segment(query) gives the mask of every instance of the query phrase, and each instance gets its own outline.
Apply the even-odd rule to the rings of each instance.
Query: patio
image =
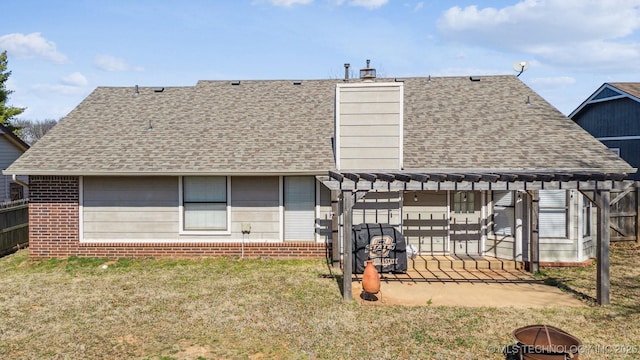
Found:
[[[435,255],[418,255],[413,259],[409,259],[407,265],[407,273],[388,273],[382,274],[382,282],[426,282],[430,283],[461,282],[499,283],[504,282],[515,283],[536,281],[530,272],[525,271],[520,262],[499,259],[491,257],[460,255],[451,256]],[[354,274],[353,281],[360,281],[361,274]]]
[[[382,274],[380,292],[374,296],[362,294],[361,274],[353,274],[352,291],[355,300],[364,305],[446,306],[539,308],[553,306],[565,306],[576,307],[587,306],[584,302],[554,286],[547,285],[541,280],[535,279],[532,274],[523,270],[518,262],[501,260],[489,257],[463,256],[436,256],[424,255],[408,261],[408,270],[406,274]]]

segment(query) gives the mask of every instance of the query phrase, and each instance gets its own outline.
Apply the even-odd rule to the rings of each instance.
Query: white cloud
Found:
[[[552,88],[565,87],[576,83],[576,79],[572,77],[566,76],[560,76],[556,77],[543,77],[533,78],[527,81],[530,85],[542,88]]]
[[[314,0],[269,0],[270,3],[276,6],[289,7],[300,4],[301,5],[305,5],[310,3]]]
[[[61,81],[64,85],[80,87],[85,86],[89,83],[85,76],[78,72],[75,72],[71,74],[62,78]]]
[[[386,4],[389,0],[352,0],[348,2],[350,6],[357,6],[366,8],[371,10],[374,9],[381,7]]]
[[[58,63],[64,63],[68,61],[67,57],[63,54],[57,51],[56,44],[41,36],[41,33],[36,32],[31,34],[13,33],[0,36],[0,47],[8,51],[8,53],[19,58],[41,58]]]
[[[640,30],[640,0],[613,0],[609,1],[593,0],[523,0],[514,5],[500,8],[469,6],[464,8],[452,7],[443,14],[438,21],[438,30],[447,38],[459,42],[506,51],[515,51],[533,54],[543,62],[565,66],[580,66],[576,62],[587,62],[594,67],[619,69],[621,65],[630,68],[640,60],[640,42],[631,38]]]
[[[388,3],[388,0],[348,0],[350,1],[342,0],[334,0],[335,4],[342,5],[346,2],[348,5],[356,7],[362,7],[366,8],[370,10],[379,8]],[[306,5],[311,3],[315,0],[268,0],[272,5],[284,7],[291,7],[295,5]],[[422,3],[418,3],[416,10],[422,7]]]
[[[495,69],[475,67],[449,67],[436,70],[430,74],[433,76],[443,77],[448,76],[480,76],[499,75],[503,75],[506,73],[504,69]]]
[[[141,71],[145,70],[141,67],[133,67],[129,64],[123,59],[108,55],[101,54],[96,56],[93,61],[93,65],[99,69],[104,71],[113,72],[121,72],[133,70],[136,71]]]
[[[86,90],[83,88],[78,86],[63,84],[34,84],[31,88],[37,93],[41,96],[45,96],[46,94],[67,95],[74,95],[83,94]]]

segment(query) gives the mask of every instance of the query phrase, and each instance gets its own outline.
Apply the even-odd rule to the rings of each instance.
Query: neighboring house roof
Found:
[[[12,131],[5,126],[1,124],[0,125],[0,136],[1,136],[6,139],[11,143],[18,148],[23,152],[29,149],[29,145],[17,136],[11,132]]]
[[[323,174],[335,167],[333,146],[336,86],[342,79],[297,81],[279,80],[255,81],[199,81],[195,87],[169,87],[160,92],[150,88],[139,88],[139,95],[134,96],[134,88],[99,87],[5,172],[10,174],[53,175],[118,175],[314,173]],[[454,171],[459,169],[495,171],[506,170],[539,170],[621,173],[634,172],[632,168],[576,124],[561,113],[514,76],[482,76],[479,81],[471,81],[469,77],[404,78],[404,139],[403,148],[405,169]],[[395,79],[376,79],[380,82]]]
[[[610,83],[608,84],[612,86],[623,91],[632,96],[636,98],[636,101],[640,101],[640,83],[634,82],[613,82],[615,83]]]
[[[640,83],[634,82],[613,82],[611,83],[604,83],[571,113],[568,117],[573,118],[584,109],[587,105],[598,102],[615,100],[623,98],[628,98],[639,103],[640,103]]]

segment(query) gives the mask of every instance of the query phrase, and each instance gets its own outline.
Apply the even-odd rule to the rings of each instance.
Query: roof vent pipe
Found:
[[[344,65],[345,71],[344,82],[348,82],[349,80],[349,69],[350,65],[349,63],[345,63]]]
[[[134,94],[132,95],[137,96],[140,94],[139,90],[139,86],[137,85],[135,85]]]

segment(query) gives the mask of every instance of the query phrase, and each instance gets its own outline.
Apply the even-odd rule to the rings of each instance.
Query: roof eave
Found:
[[[20,169],[14,170],[10,168],[2,171],[2,175],[33,176],[276,176],[280,175],[285,176],[301,176],[305,175],[312,176],[326,174],[327,169],[317,170],[290,170],[268,171],[242,171],[234,170],[222,171],[218,170],[212,171],[97,171],[93,170],[85,171],[69,170],[71,171],[61,170],[40,170]]]

